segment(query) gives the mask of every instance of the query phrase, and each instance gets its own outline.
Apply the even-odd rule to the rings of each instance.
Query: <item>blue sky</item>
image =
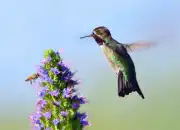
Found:
[[[154,75],[153,71],[160,71],[161,75],[172,68],[175,69],[180,65],[179,58],[175,55],[179,55],[180,40],[179,36],[180,32],[180,18],[179,14],[180,10],[180,2],[177,0],[166,1],[162,0],[120,0],[112,0],[108,2],[101,0],[98,1],[94,0],[79,0],[73,1],[68,0],[64,1],[60,0],[10,0],[0,1],[0,43],[1,47],[0,56],[1,61],[0,68],[1,72],[0,93],[1,96],[0,103],[5,104],[4,109],[16,102],[22,103],[31,100],[35,101],[34,91],[29,84],[24,83],[24,79],[29,75],[35,71],[35,65],[39,64],[44,50],[49,48],[53,48],[57,49],[64,48],[63,56],[67,62],[71,62],[74,69],[78,69],[80,78],[83,74],[84,84],[88,84],[90,76],[99,70],[101,72],[108,67],[103,55],[93,39],[86,39],[80,40],[79,37],[90,33],[97,26],[104,25],[110,29],[114,38],[121,42],[133,42],[139,40],[147,40],[155,41],[160,44],[158,46],[147,51],[132,53],[132,56],[139,71],[147,69],[150,71],[149,75]],[[140,74],[146,74],[144,71]],[[110,72],[112,70],[106,70]]]

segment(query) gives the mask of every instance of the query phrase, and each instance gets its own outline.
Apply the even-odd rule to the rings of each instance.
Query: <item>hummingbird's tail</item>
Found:
[[[119,70],[118,77],[118,96],[123,97],[125,97],[125,95],[129,95],[131,93],[136,91],[142,98],[143,100],[144,98],[144,96],[140,88],[136,79],[136,78],[131,82],[125,80],[125,79],[122,72],[120,71]]]

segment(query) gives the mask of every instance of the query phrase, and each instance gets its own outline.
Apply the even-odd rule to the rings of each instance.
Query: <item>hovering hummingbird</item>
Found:
[[[119,42],[112,38],[110,31],[105,27],[104,26],[100,26],[100,27],[95,28],[91,34],[87,36],[81,37],[80,39],[88,37],[93,37],[97,43],[101,48],[112,68],[115,72],[117,74],[118,86],[118,96],[121,97],[125,97],[125,95],[128,95],[133,92],[137,92],[144,100],[144,96],[139,86],[136,78],[136,74],[135,67],[133,61],[128,53],[141,48],[146,47],[148,47],[152,44],[150,43],[146,43],[140,42],[128,44],[119,43]]]

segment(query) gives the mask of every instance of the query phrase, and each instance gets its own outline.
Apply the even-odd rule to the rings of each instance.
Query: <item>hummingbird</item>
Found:
[[[100,27],[96,27],[90,35],[82,37],[80,39],[88,37],[92,37],[100,47],[101,48],[111,67],[116,74],[117,75],[118,95],[120,97],[124,97],[127,95],[128,95],[133,92],[137,92],[142,98],[143,99],[145,98],[139,86],[136,76],[136,72],[134,63],[132,59],[128,53],[138,49],[148,47],[153,44],[146,42],[137,42],[133,43],[125,44],[119,42],[114,39],[113,38],[109,29],[103,26],[98,26]]]

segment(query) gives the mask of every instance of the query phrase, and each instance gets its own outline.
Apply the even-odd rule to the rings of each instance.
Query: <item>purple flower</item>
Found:
[[[78,99],[79,103],[82,104],[86,104],[87,102],[88,101],[84,98],[86,97],[80,96]]]
[[[74,109],[78,109],[80,106],[80,104],[73,102],[72,105],[73,110]]]
[[[54,119],[53,122],[54,125],[56,125],[61,122],[60,121],[59,119]]]
[[[42,116],[42,114],[38,112],[37,112],[35,113],[34,113],[31,115],[29,117],[34,126],[35,130],[42,130],[40,129],[45,127],[44,126],[40,120],[40,119]]]
[[[64,72],[62,78],[60,79],[67,81],[71,80],[72,76],[73,78],[74,73],[73,73],[69,70],[68,70]]]
[[[46,104],[47,106],[47,102],[44,100],[40,99],[37,103],[37,110],[40,111],[45,107]]]
[[[49,55],[46,59],[47,62],[50,62],[51,61],[51,57]]]
[[[41,62],[41,63],[46,64],[46,59],[43,59]]]
[[[36,113],[34,113],[29,116],[29,118],[32,122],[32,123],[36,124],[40,124],[40,119],[42,116],[42,114],[38,112]]]
[[[51,57],[49,56],[45,59],[43,59],[42,63],[45,64],[51,61]]]
[[[78,100],[78,96],[76,95],[74,96],[73,96],[72,100]]]
[[[42,82],[46,81],[50,83],[53,83],[53,81],[49,76],[47,71],[44,67],[40,66],[39,65],[37,72],[38,70],[38,72],[41,76],[40,75],[41,82]]]
[[[39,95],[42,99],[46,94],[46,92],[50,89],[46,86],[44,87],[39,91],[41,92],[38,92],[38,97]]]
[[[86,97],[80,96],[79,98],[76,94],[72,99],[72,100],[76,101],[80,104],[86,104],[87,102],[88,101],[84,98]]]
[[[58,66],[62,66],[63,62],[62,64],[62,61],[59,61],[58,64]]]
[[[68,113],[67,111],[61,111],[60,114],[61,116],[66,117]]]
[[[56,68],[51,68],[51,71],[56,75],[57,75],[61,72]]]
[[[77,112],[76,115],[76,117],[80,119],[80,122],[83,127],[89,125],[90,125],[86,119],[87,117],[87,113],[81,113]]]
[[[62,71],[66,71],[70,69],[66,66],[64,64],[61,60],[58,64],[61,68]]]
[[[44,124],[43,124],[40,122],[41,123],[37,124],[34,125],[35,129],[36,130],[42,130],[43,127],[44,129]]]
[[[59,94],[59,91],[57,90],[52,91],[50,92],[51,96],[56,96],[56,98]]]
[[[43,89],[46,93],[49,89],[48,86],[44,86]]]
[[[65,65],[63,63],[62,60],[58,62],[58,65],[62,67],[63,66]]]
[[[59,102],[55,101],[54,104],[55,105],[59,106],[61,102]]]
[[[36,108],[37,111],[42,111],[43,107],[41,105],[37,105]]]
[[[34,114],[30,114],[32,115],[29,115],[29,120],[30,120],[34,123],[35,122],[35,118],[36,118]]]
[[[43,108],[47,103],[47,101],[45,100],[40,99],[37,103],[37,105],[41,105]]]
[[[33,130],[41,130],[43,128],[43,124],[42,127],[40,124],[36,124],[35,123],[34,128]]]
[[[76,80],[74,80],[70,79],[70,81],[69,79],[67,83],[68,85],[69,86],[73,86],[78,84],[80,83]]]
[[[45,76],[49,75],[48,74],[47,70],[43,67],[42,66],[38,66],[37,72],[44,77]]]
[[[81,113],[77,112],[76,115],[76,117],[80,119],[81,120],[83,120],[87,118],[87,113]]]
[[[47,82],[51,83],[55,82],[50,78],[51,77],[45,76],[40,78],[41,80],[41,82],[47,81]]]
[[[83,127],[88,126],[90,125],[88,121],[86,120],[80,120],[80,122]]]
[[[42,90],[43,91],[38,92],[38,96],[42,98],[46,95],[46,92]]]
[[[70,98],[72,95],[72,88],[64,88],[63,93],[63,97],[68,98]]]
[[[38,119],[42,117],[42,114],[40,112],[36,112],[35,115],[36,118]]]
[[[60,52],[58,51],[54,52],[57,54],[55,55],[60,55]]]
[[[43,114],[47,119],[50,119],[52,114],[52,113],[53,112],[49,111]]]

